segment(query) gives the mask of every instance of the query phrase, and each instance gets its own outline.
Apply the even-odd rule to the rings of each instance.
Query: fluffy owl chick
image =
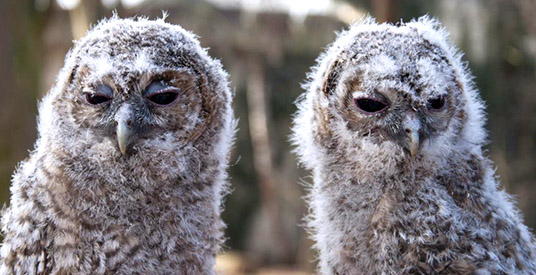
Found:
[[[1,248],[0,274],[213,274],[214,257],[223,239],[220,203],[227,188],[226,173],[228,154],[234,133],[231,97],[226,74],[218,61],[208,56],[193,34],[163,20],[121,19],[115,17],[101,22],[76,44],[67,56],[55,85],[40,104],[38,129],[39,135],[34,150],[13,175],[11,203],[1,219],[5,238]]]
[[[510,196],[499,189],[492,165],[481,151],[485,140],[483,104],[457,51],[447,39],[447,34],[436,21],[425,18],[398,25],[378,24],[369,18],[344,31],[319,59],[306,86],[307,91],[298,101],[298,111],[294,120],[293,137],[301,163],[313,172],[314,181],[308,200],[311,211],[308,222],[319,253],[321,274],[535,274],[535,249],[532,238]]]

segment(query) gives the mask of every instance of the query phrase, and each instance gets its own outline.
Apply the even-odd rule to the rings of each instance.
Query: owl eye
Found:
[[[433,98],[428,100],[428,109],[432,111],[440,111],[444,109],[445,105],[445,97],[443,96],[438,96],[440,97]]]
[[[156,104],[161,105],[168,105],[174,102],[178,96],[179,90],[175,87],[171,86],[167,84],[163,81],[153,81],[146,89],[144,96],[150,101]]]
[[[113,95],[113,91],[112,88],[106,85],[102,84],[97,87],[97,91],[93,93],[86,93],[86,101],[91,104],[93,105],[97,105],[102,104],[108,102],[112,99]]]
[[[365,113],[367,114],[371,114],[378,113],[383,111],[388,107],[388,103],[386,101],[378,99],[368,98],[356,98],[358,99],[354,99],[355,104],[360,111]]]

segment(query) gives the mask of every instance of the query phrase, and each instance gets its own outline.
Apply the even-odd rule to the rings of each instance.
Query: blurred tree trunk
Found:
[[[33,1],[1,0],[0,5],[0,17],[3,21],[0,25],[0,60],[4,63],[0,67],[0,74],[3,78],[0,82],[0,100],[3,104],[0,110],[0,128],[3,132],[0,141],[0,203],[9,201],[9,189],[11,176],[17,164],[27,156],[36,136],[36,107],[41,65],[43,57],[43,50],[40,41],[44,23],[48,17],[48,12],[39,12],[35,10]]]
[[[260,259],[258,259],[261,263],[270,262],[281,262],[287,260],[289,251],[288,244],[281,220],[279,198],[276,177],[275,179],[272,163],[272,152],[268,130],[268,121],[269,117],[266,112],[264,71],[265,63],[255,54],[250,54],[247,59],[247,65],[248,71],[246,80],[247,90],[247,100],[249,112],[248,114],[249,126],[253,152],[254,167],[257,175],[261,198],[261,204],[260,215],[254,226],[254,232],[258,232],[258,235],[251,238],[252,244],[251,248]]]
[[[90,17],[91,19],[95,18],[94,13],[95,8],[96,4],[92,1],[91,2],[85,1],[81,1],[73,10],[69,10],[69,14],[71,29],[72,37],[77,40],[83,37],[86,33],[89,28],[90,24]]]
[[[394,22],[399,21],[397,2],[397,0],[373,0],[372,3],[372,11],[375,16],[377,21],[380,22]]]

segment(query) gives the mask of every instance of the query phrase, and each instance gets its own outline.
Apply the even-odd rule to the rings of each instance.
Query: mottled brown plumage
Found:
[[[319,254],[321,274],[536,274],[535,248],[532,235],[523,223],[519,212],[510,196],[499,189],[492,165],[482,152],[485,140],[483,104],[457,51],[446,39],[447,35],[434,20],[425,17],[418,20],[398,25],[378,24],[372,19],[366,19],[342,33],[320,58],[310,77],[306,92],[298,101],[299,110],[294,120],[293,137],[301,162],[313,172],[314,180],[308,199],[311,211],[308,223]]]
[[[5,235],[0,254],[1,274],[213,274],[214,258],[223,240],[223,223],[220,218],[222,196],[227,190],[226,171],[229,148],[234,132],[230,93],[226,74],[218,61],[210,58],[192,34],[163,20],[121,19],[115,17],[101,22],[76,44],[68,55],[55,85],[40,104],[39,136],[34,149],[13,175],[11,204],[3,213],[2,230]]]

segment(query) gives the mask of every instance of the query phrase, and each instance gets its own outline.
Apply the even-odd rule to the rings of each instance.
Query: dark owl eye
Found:
[[[359,110],[365,113],[370,114],[378,113],[384,111],[388,106],[387,102],[383,100],[370,98],[356,98],[358,99],[354,99],[355,104]]]
[[[144,93],[145,98],[154,103],[160,105],[168,105],[174,102],[178,96],[179,90],[175,87],[171,86],[167,84],[163,81],[152,81],[146,89]]]
[[[113,91],[112,88],[106,85],[102,84],[97,87],[97,91],[93,93],[86,93],[86,101],[91,104],[94,105],[102,104],[108,102],[112,99],[113,95]]]
[[[440,111],[444,109],[445,105],[445,97],[443,96],[438,96],[440,97],[433,98],[428,100],[428,109],[432,111]]]

